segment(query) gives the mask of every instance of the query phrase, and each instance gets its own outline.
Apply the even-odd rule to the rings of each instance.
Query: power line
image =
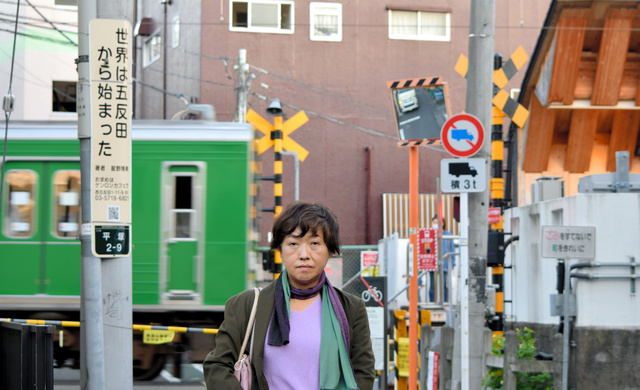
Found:
[[[49,30],[53,31],[55,29],[48,27],[44,26],[40,24],[32,22],[19,22],[20,25],[22,25],[45,30]],[[0,22],[10,23],[13,24],[13,20],[5,18],[0,17]],[[72,31],[66,31],[71,34],[77,35],[77,33]],[[78,46],[75,44],[74,42],[74,46]],[[1,15],[6,15],[4,14],[0,14]]]
[[[70,32],[77,33],[77,27],[77,23],[62,22],[55,22],[56,25],[61,25],[75,27],[76,29],[75,31],[68,31]],[[20,20],[24,20],[41,21],[41,19],[27,16],[20,16],[19,18]],[[13,18],[14,16],[15,15],[3,12],[0,12],[0,15],[7,16]]]
[[[299,86],[308,90],[312,92],[325,95],[326,94],[336,97],[343,101],[360,106],[372,112],[379,112],[381,108],[372,106],[365,103],[361,101],[339,93],[332,91],[297,80],[289,78],[289,77],[277,74],[264,69],[253,65],[248,65],[252,68],[263,74],[272,76],[286,82]]]
[[[5,172],[6,154],[6,150],[8,139],[8,132],[10,116],[13,109],[14,101],[14,97],[12,94],[13,71],[15,59],[15,52],[17,37],[18,22],[19,8],[20,4],[18,0],[17,11],[16,9],[15,31],[13,43],[13,53],[11,61],[11,67],[9,83],[8,92],[3,99],[3,109],[5,113],[5,131],[3,147],[2,163],[0,167],[0,197],[3,195],[3,189]],[[0,202],[0,215],[2,215],[2,210],[3,202]]]
[[[370,135],[385,138],[397,140],[397,138],[374,129],[369,128],[351,123],[340,120],[326,115],[309,110],[281,101],[281,104],[296,110],[301,110],[310,115],[323,119],[339,125],[351,127]],[[253,91],[249,92],[262,100],[269,101],[273,99]]]
[[[63,45],[67,45],[72,46],[69,42],[55,39],[56,38],[52,38],[35,35],[13,31],[12,31],[5,29],[0,28],[0,31],[8,32],[13,34],[16,35],[20,35],[25,37],[28,38],[46,41]]]
[[[48,20],[46,16],[45,16],[34,6],[33,6],[29,0],[25,0],[33,9],[38,15],[54,29],[67,39],[68,41],[76,46],[77,46],[77,43],[76,43],[70,39],[67,35],[56,27],[53,23]]]

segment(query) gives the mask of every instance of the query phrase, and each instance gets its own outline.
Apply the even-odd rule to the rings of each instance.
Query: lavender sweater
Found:
[[[281,390],[317,390],[319,381],[320,350],[322,307],[321,296],[302,312],[290,311],[290,320],[291,328],[289,337],[290,341],[287,345],[277,347],[268,345],[268,336],[265,340],[263,370],[270,388]]]

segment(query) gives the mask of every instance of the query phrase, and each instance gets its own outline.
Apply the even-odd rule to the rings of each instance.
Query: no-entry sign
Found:
[[[441,130],[441,141],[446,150],[452,155],[458,157],[470,157],[479,151],[484,141],[484,130],[480,121],[475,116],[468,114],[459,114],[453,116],[446,121]]]

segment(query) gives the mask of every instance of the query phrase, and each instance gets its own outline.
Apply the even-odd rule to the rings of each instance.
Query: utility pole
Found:
[[[240,49],[239,52],[238,77],[238,83],[237,90],[238,88],[237,101],[237,121],[242,123],[246,123],[247,105],[248,86],[247,82],[248,76],[248,65],[246,61],[246,49]]]
[[[470,193],[468,199],[468,266],[469,272],[467,280],[461,280],[462,285],[468,287],[469,311],[468,325],[469,341],[467,356],[462,350],[462,390],[479,388],[482,380],[482,364],[487,252],[488,248],[488,213],[490,188],[487,184],[485,191],[476,193]],[[469,41],[469,71],[467,81],[467,90],[466,111],[479,119],[485,129],[490,129],[493,92],[493,60],[494,44],[495,0],[473,0],[471,3]],[[490,132],[485,132],[485,140],[476,157],[485,159],[485,176],[489,181],[489,164],[491,157]]]
[[[91,101],[92,97],[92,72],[90,60],[92,54],[90,30],[90,22],[95,19],[116,19],[131,22],[133,11],[131,4],[124,0],[78,1],[78,25],[79,39],[77,64],[78,68],[77,106],[78,114],[78,136],[80,145],[81,167],[82,218],[81,247],[81,352],[81,388],[90,390],[119,389],[132,389],[132,317],[131,256],[99,258],[94,252],[95,228],[94,223],[96,216],[93,209],[92,182],[92,136],[93,130]],[[129,84],[124,89],[127,103],[133,98],[129,80],[121,80]],[[129,122],[132,115],[129,104],[125,114],[126,118]],[[130,27],[123,40],[132,40]],[[130,137],[130,125],[125,130],[125,138]],[[134,53],[127,53],[130,59]],[[130,202],[130,190],[127,196]],[[115,65],[113,58],[111,65]]]

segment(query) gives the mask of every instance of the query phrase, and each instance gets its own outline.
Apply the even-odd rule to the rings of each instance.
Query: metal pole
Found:
[[[418,150],[418,146],[410,146],[410,170],[409,201],[409,228],[410,242],[413,248],[412,265],[409,287],[409,318],[410,322],[409,331],[409,367],[408,390],[416,390],[418,378],[418,332],[419,328],[418,319],[418,293],[417,230],[418,208],[418,173],[419,167],[418,163],[419,157]]]
[[[571,279],[570,270],[569,259],[565,257],[564,262],[565,273],[564,271],[564,281],[563,302],[564,300],[563,311],[564,318],[563,327],[563,353],[562,376],[562,390],[568,390],[569,357],[570,326],[570,313],[569,306],[571,289],[570,288],[570,277]]]
[[[288,155],[293,156],[294,159],[295,185],[294,200],[297,201],[299,200],[299,158],[297,152],[293,151],[284,151],[279,152],[283,155]]]
[[[93,256],[91,245],[91,193],[90,180],[81,180],[82,211],[81,254],[81,304],[80,321],[82,325],[80,329],[81,339],[80,363],[81,373],[81,389],[105,389],[104,340],[103,328],[101,260]],[[80,1],[78,5],[78,83],[77,91],[78,103],[78,134],[80,146],[81,170],[81,178],[91,178],[90,161],[91,157],[90,88],[90,68],[88,60],[89,52],[89,22],[97,16],[97,1]]]
[[[469,225],[468,204],[468,193],[464,192],[460,196],[460,265],[460,289],[461,293],[460,300],[461,311],[460,320],[461,347],[460,351],[461,357],[461,389],[470,389],[469,376],[470,363],[469,360],[469,273],[468,229]]]
[[[247,96],[248,90],[247,81],[248,65],[246,61],[246,49],[239,49],[238,86],[238,93],[237,97],[238,111],[238,116],[237,121],[241,123],[246,123],[247,103]]]
[[[462,390],[481,387],[482,377],[484,314],[485,308],[486,262],[488,243],[489,168],[490,152],[490,132],[485,130],[485,139],[477,157],[485,159],[486,191],[468,194],[469,220],[468,235],[469,239],[467,271],[469,271],[468,280],[462,282],[468,290],[468,337],[469,342],[468,347],[468,382],[463,381]],[[490,129],[493,92],[493,60],[494,42],[495,0],[475,0],[471,2],[469,38],[469,67],[467,89],[466,111],[479,119],[485,129]]]

